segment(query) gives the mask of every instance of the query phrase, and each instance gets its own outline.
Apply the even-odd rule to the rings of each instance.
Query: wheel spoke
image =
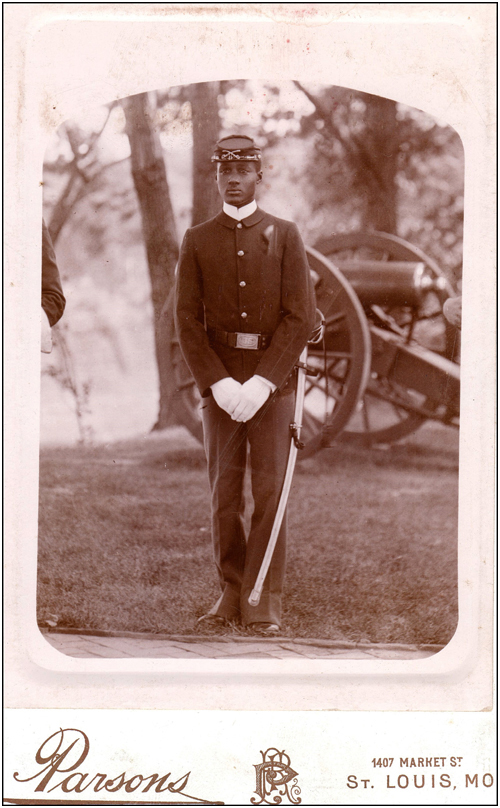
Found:
[[[351,359],[352,355],[352,353],[351,352],[341,351],[327,351],[327,358],[344,359]]]
[[[368,402],[368,397],[365,395],[362,400],[362,415],[365,432],[370,433],[371,431],[367,402]]]
[[[334,358],[332,362],[328,362],[327,365],[327,374],[331,374],[332,370],[338,366],[343,359],[351,360],[351,355],[349,354],[348,353],[346,357],[344,357]]]
[[[325,325],[326,329],[339,322],[346,317],[346,313],[344,311],[340,311],[335,314],[326,317]]]
[[[347,366],[345,372],[342,376],[338,375],[335,375],[334,370],[340,363],[342,361],[346,359],[350,361],[351,355],[347,354],[348,355],[336,358],[331,363],[327,363],[326,372],[324,366],[316,366],[317,374],[308,378],[315,379],[317,382],[321,380],[326,380],[327,377],[331,378],[340,383],[344,384],[349,372],[349,362],[347,362]]]
[[[407,416],[407,412],[396,406],[393,406],[393,409],[396,414],[396,415],[400,422],[402,422]]]
[[[327,399],[331,397],[337,402],[341,401],[342,395],[340,394],[336,394],[336,392],[330,388],[329,388],[327,397],[325,385],[321,384],[322,383],[315,379],[313,380],[309,380],[309,386],[306,391],[305,395],[307,396],[312,390],[319,390],[325,397]]]

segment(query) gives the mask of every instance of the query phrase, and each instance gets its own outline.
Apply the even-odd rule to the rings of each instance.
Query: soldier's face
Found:
[[[260,182],[262,178],[262,172],[257,169],[254,163],[248,162],[229,161],[217,164],[217,183],[219,192],[224,202],[239,208],[249,203],[254,199],[256,187]]]

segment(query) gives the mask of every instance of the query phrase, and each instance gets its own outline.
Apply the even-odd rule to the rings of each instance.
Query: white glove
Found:
[[[270,396],[273,386],[271,382],[268,382],[261,377],[255,375],[241,386],[240,399],[231,416],[233,420],[241,422],[246,422],[252,418]]]
[[[239,404],[242,387],[243,386],[232,377],[226,377],[211,385],[212,394],[218,406],[232,416],[235,408]]]

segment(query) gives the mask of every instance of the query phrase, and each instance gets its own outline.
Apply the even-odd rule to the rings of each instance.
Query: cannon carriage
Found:
[[[415,431],[429,418],[458,427],[460,384],[456,330],[447,324],[442,313],[443,302],[453,294],[453,289],[435,262],[416,247],[397,237],[379,233],[351,233],[331,236],[306,249],[316,292],[317,305],[325,319],[323,341],[309,347],[308,365],[312,372],[307,377],[302,437],[305,447],[301,457],[306,457],[338,440],[365,445],[397,441]],[[175,333],[172,300],[166,309],[164,337],[170,351],[174,374],[177,417],[197,439],[202,439],[198,392],[182,357]]]

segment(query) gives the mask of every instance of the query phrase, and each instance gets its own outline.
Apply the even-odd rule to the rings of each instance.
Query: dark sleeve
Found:
[[[41,304],[47,316],[51,326],[56,324],[62,316],[66,303],[62,288],[54,250],[48,230],[44,222],[42,220],[42,273],[41,296]]]
[[[255,372],[271,381],[279,388],[283,385],[311,335],[315,321],[315,298],[313,284],[304,245],[296,225],[290,222],[282,262],[281,308],[284,315],[272,338],[271,342]]]
[[[175,313],[176,327],[181,349],[186,362],[194,378],[202,396],[207,395],[212,384],[230,375],[217,355],[210,346],[204,324],[203,287],[201,272],[197,262],[191,232],[187,230],[182,245],[176,275],[176,290]]]

